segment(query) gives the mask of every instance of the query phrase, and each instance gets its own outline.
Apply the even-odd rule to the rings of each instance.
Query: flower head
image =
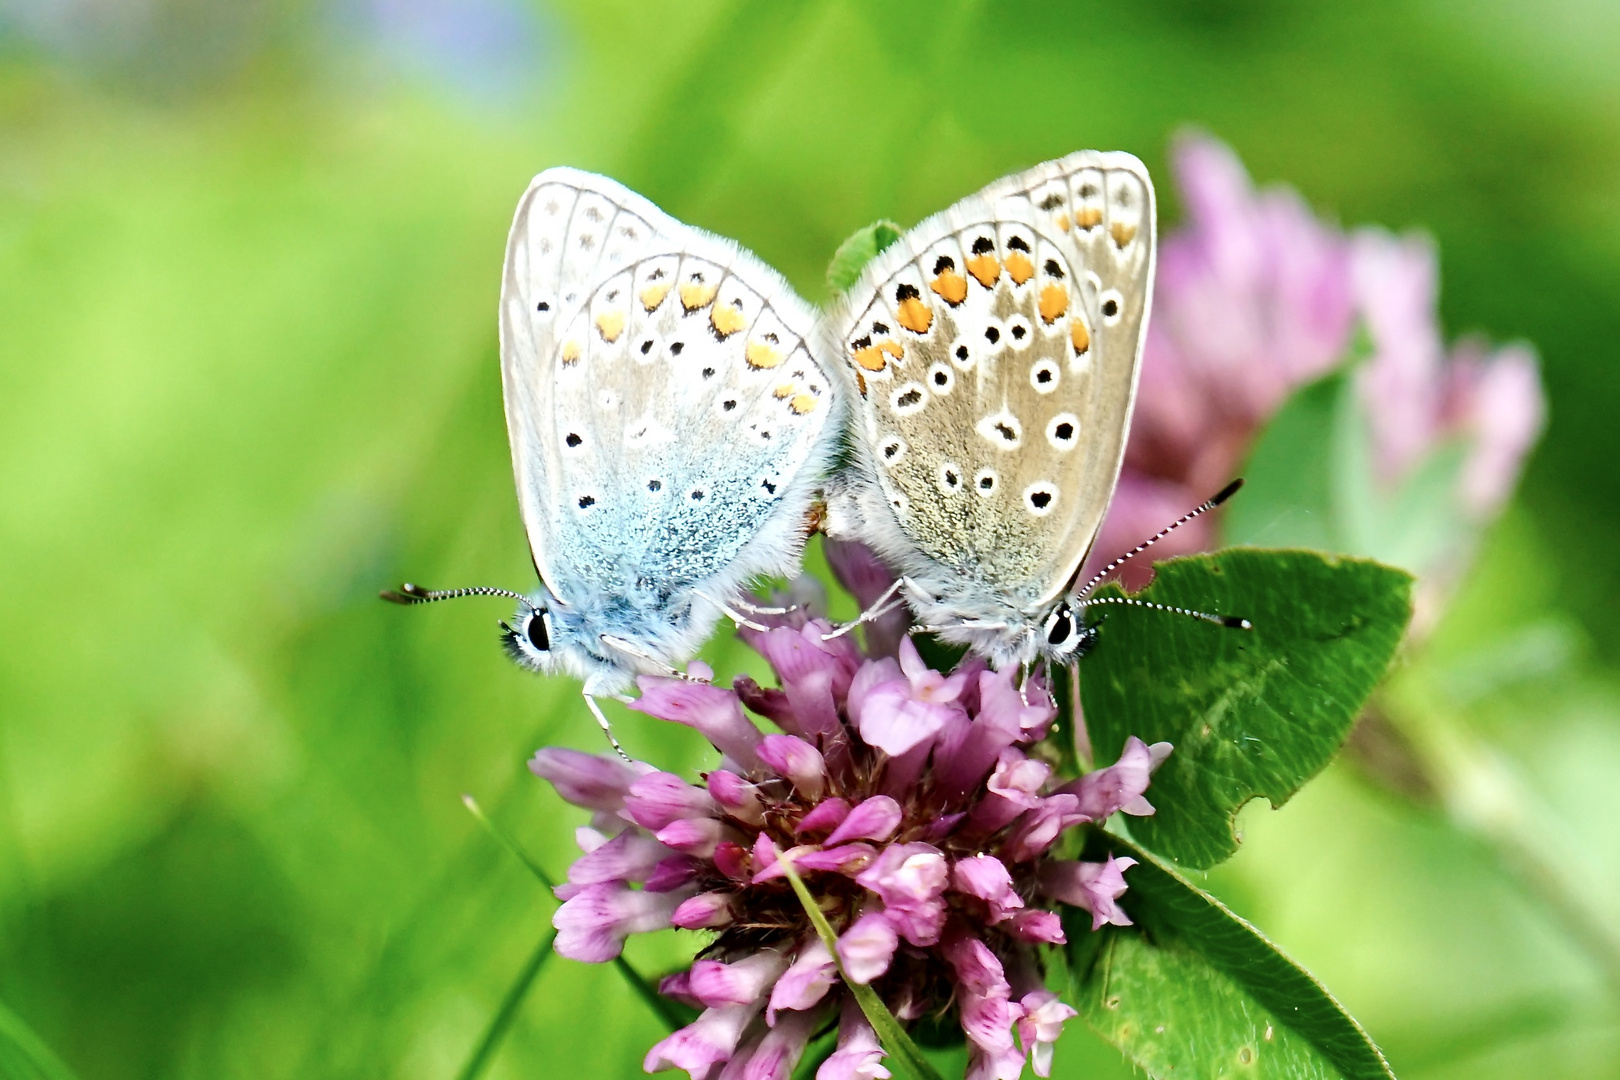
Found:
[[[554,750],[541,751],[534,766],[567,799],[596,813],[554,919],[563,955],[597,963],[617,955],[627,935],[672,926],[708,931],[714,938],[686,971],[663,981],[662,992],[702,1008],[700,1018],[651,1048],[647,1069],[680,1068],[695,1076],[787,1077],[815,1032],[838,1025],[838,1048],[819,1071],[822,1080],[886,1077],[882,1049],[845,983],[870,985],[903,1022],[944,1012],[955,1016],[969,1045],[970,1077],[1017,1077],[1028,1059],[1042,1076],[1050,1069],[1052,1043],[1073,1011],[1038,984],[1041,948],[1065,943],[1056,901],[1090,911],[1095,925],[1130,922],[1118,903],[1130,859],[1096,863],[1056,859],[1052,851],[1066,830],[1115,813],[1152,813],[1143,792],[1170,747],[1130,740],[1118,763],[1063,784],[1038,746],[1057,711],[1042,681],[968,662],[949,675],[929,668],[909,639],[901,638],[891,656],[863,657],[847,637],[826,642],[827,623],[790,617],[781,625],[744,635],[772,662],[780,685],[770,689],[742,679],[733,690],[670,678],[642,677],[638,709],[703,731],[723,756],[721,766],[690,782],[652,767]],[[789,864],[811,890],[837,937],[832,950],[816,934],[787,878]],[[745,707],[775,724],[770,734],[748,717]]]
[[[1410,472],[1443,441],[1461,438],[1468,449],[1457,493],[1461,513],[1478,521],[1492,517],[1511,492],[1526,454],[1539,436],[1546,417],[1535,354],[1522,343],[1493,350],[1479,338],[1465,338],[1447,353],[1437,321],[1438,261],[1433,243],[1423,236],[1398,237],[1376,229],[1362,229],[1352,238],[1354,290],[1373,346],[1373,356],[1358,373],[1358,386],[1381,480],[1396,481]]]

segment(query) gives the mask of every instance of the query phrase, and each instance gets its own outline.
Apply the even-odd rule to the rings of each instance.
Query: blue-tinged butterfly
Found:
[[[853,460],[828,487],[827,533],[864,541],[900,575],[886,604],[909,603],[922,627],[982,655],[996,666],[1073,658],[1095,640],[1079,613],[1093,603],[1153,604],[1122,598],[1089,596],[1097,581],[1075,584],[1116,486],[1127,440],[1150,302],[1155,258],[1155,197],[1147,170],[1130,154],[1083,151],[998,181],[912,229],[873,260],[820,327],[817,351],[837,359],[853,414]],[[1205,512],[1235,491],[1235,483],[1182,521]],[[1224,625],[1247,626],[1243,620],[1183,611]]]
[[[694,655],[723,616],[747,621],[746,589],[752,578],[795,574],[813,499],[837,449],[842,423],[841,385],[809,348],[816,314],[778,274],[732,242],[683,224],[608,177],[556,167],[536,176],[518,206],[507,247],[499,316],[504,400],[520,509],[541,586],[531,597],[496,589],[429,590],[409,585],[384,597],[408,604],[470,594],[510,596],[521,603],[504,641],[514,660],[537,671],[577,675],[594,716],[609,729],[594,697],[623,691],[636,673],[671,674]]]

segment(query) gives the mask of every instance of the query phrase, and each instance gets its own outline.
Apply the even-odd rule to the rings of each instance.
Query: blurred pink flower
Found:
[[[1356,232],[1352,249],[1357,300],[1374,350],[1371,358],[1356,374],[1380,480],[1397,482],[1438,445],[1450,439],[1463,439],[1468,447],[1457,494],[1461,510],[1478,522],[1490,520],[1512,492],[1524,459],[1545,425],[1545,409],[1535,354],[1524,344],[1512,344],[1494,351],[1480,338],[1464,338],[1447,354],[1436,319],[1438,260],[1432,243],[1422,236],[1398,237],[1370,227]]]
[[[1258,429],[1297,387],[1328,372],[1342,356],[1354,325],[1349,247],[1341,233],[1319,222],[1296,193],[1279,187],[1257,193],[1238,159],[1223,144],[1201,135],[1178,137],[1172,148],[1172,168],[1187,211],[1183,225],[1161,239],[1155,292],[1125,470],[1091,560],[1099,567],[1198,504],[1231,479]],[[1161,557],[1211,548],[1215,523],[1206,515],[1160,543]],[[1144,583],[1151,569],[1132,565],[1125,576],[1134,586]]]
[[[1204,134],[1185,134],[1171,146],[1172,173],[1185,205],[1185,220],[1161,239],[1158,273],[1131,436],[1120,483],[1087,567],[1087,576],[1211,495],[1236,474],[1259,432],[1295,390],[1329,372],[1349,355],[1358,327],[1365,328],[1375,352],[1356,374],[1380,476],[1392,483],[1446,439],[1465,439],[1469,452],[1457,492],[1462,512],[1479,525],[1491,519],[1509,495],[1545,418],[1534,353],[1520,344],[1493,352],[1480,342],[1466,340],[1447,354],[1437,320],[1437,257],[1428,239],[1365,229],[1349,234],[1317,218],[1297,194],[1283,186],[1257,190],[1231,149]],[[1160,558],[1217,547],[1218,515],[1205,515],[1169,536],[1154,552]],[[1146,559],[1121,575],[1132,588],[1144,585],[1152,571]]]
[[[672,678],[642,677],[640,710],[700,729],[724,755],[721,766],[694,784],[651,767],[547,748],[533,765],[568,800],[596,812],[555,916],[560,954],[596,963],[617,957],[628,935],[675,926],[714,934],[687,971],[663,979],[660,991],[703,1010],[697,1020],[654,1045],[646,1069],[685,1068],[694,1077],[788,1077],[815,1033],[838,1024],[838,1048],[817,1073],[820,1080],[885,1077],[882,1049],[842,980],[871,985],[903,1022],[940,1014],[956,1016],[969,1044],[969,1077],[1016,1078],[1030,1059],[1040,1076],[1049,1073],[1052,1044],[1074,1011],[1040,985],[1038,948],[1065,943],[1057,898],[1092,913],[1094,924],[1130,922],[1118,904],[1129,859],[1092,863],[1053,859],[1050,853],[1064,830],[1118,813],[1152,813],[1143,793],[1170,746],[1130,739],[1118,762],[1053,791],[1052,768],[1029,754],[1056,711],[1043,682],[1032,678],[1019,693],[1012,672],[992,673],[972,661],[948,676],[927,667],[907,638],[897,644],[898,657],[863,658],[847,638],[823,643],[829,624],[792,615],[770,630],[745,635],[774,665],[780,686],[769,690],[742,679],[734,691]],[[813,892],[838,938],[831,953],[811,926],[785,875],[790,862]],[[745,702],[781,730],[767,735],[742,711]]]

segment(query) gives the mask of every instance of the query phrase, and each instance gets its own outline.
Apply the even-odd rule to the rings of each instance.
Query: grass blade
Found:
[[[458,1075],[458,1080],[474,1080],[482,1074],[503,1041],[531,987],[553,953],[552,946],[556,935],[554,930],[548,930],[508,990],[497,1012],[475,1050]]]
[[[514,839],[486,816],[474,797],[469,794],[464,794],[461,799],[466,807],[485,829],[535,876],[548,891],[556,889],[556,882]]]
[[[942,1080],[871,986],[853,983],[844,973],[837,949],[836,936],[816,902],[789,859],[785,855],[780,858],[780,863],[802,905],[837,967],[840,976],[878,1036],[891,1060],[900,1065],[913,1080]]]
[[[23,1020],[3,1004],[0,1004],[0,1065],[4,1065],[3,1074],[31,1080],[78,1080],[72,1070]]]
[[[616,968],[641,998],[672,1032],[690,1022],[690,1018],[682,1016],[673,1004],[658,994],[656,988],[620,955],[613,962]],[[556,889],[555,881],[519,843],[485,815],[475,798],[469,794],[464,794],[462,800],[465,806],[492,836],[528,869],[548,891]]]

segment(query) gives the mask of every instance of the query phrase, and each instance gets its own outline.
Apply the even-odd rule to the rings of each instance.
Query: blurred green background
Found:
[[[156,1077],[454,1077],[547,927],[554,902],[481,831],[457,798],[467,790],[559,873],[580,820],[523,768],[543,741],[601,748],[574,684],[521,673],[495,647],[496,604],[403,611],[375,600],[383,584],[532,584],[510,479],[495,349],[495,303],[506,225],[531,174],[562,162],[610,173],[682,218],[740,239],[820,301],[824,265],[843,236],[880,215],[911,223],[1002,174],[1080,147],[1129,148],[1162,177],[1168,135],[1191,122],[1231,142],[1259,180],[1290,182],[1330,218],[1430,230],[1440,244],[1446,329],[1532,339],[1542,352],[1552,422],[1521,489],[1433,640],[1397,672],[1384,706],[1436,728],[1470,767],[1462,803],[1405,798],[1343,761],[1281,811],[1249,807],[1244,850],[1211,884],[1335,989],[1408,1078],[1620,1075],[1620,613],[1614,552],[1620,543],[1620,8],[1605,1],[1099,4],[733,3],[533,5],[515,0],[0,0],[0,1000],[86,1080]],[[488,1075],[630,1076],[661,1027],[612,971],[555,960],[541,974]],[[700,759],[694,741],[618,709],[618,731],[633,753],[671,765]],[[1058,1050],[1059,1075],[1129,1076],[1112,1050],[1075,1024]],[[666,934],[630,954],[651,971],[690,947]],[[747,661],[721,644],[722,673]]]

